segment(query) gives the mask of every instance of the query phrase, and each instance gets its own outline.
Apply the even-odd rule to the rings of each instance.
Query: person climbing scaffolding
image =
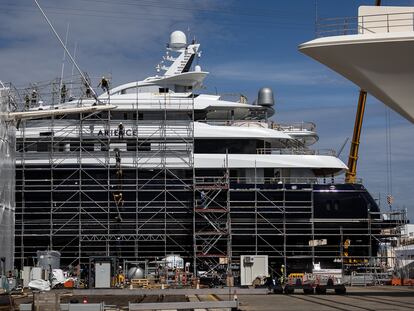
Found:
[[[118,137],[119,139],[123,139],[124,137],[124,127],[122,123],[122,121],[118,126]]]
[[[60,92],[61,98],[61,103],[64,103],[66,101],[67,89],[65,83],[63,83],[61,87],[61,94]]]
[[[105,76],[102,76],[102,78],[98,85],[98,87],[101,87],[104,92],[106,91],[109,95],[109,83],[107,79],[106,80]]]

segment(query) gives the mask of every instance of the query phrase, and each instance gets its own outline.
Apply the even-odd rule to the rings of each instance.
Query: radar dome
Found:
[[[187,45],[187,41],[185,33],[177,30],[177,31],[172,32],[170,36],[170,40],[169,47],[175,49],[179,49],[183,48]]]
[[[197,72],[201,72],[201,66],[199,65],[197,65],[194,67],[194,71]]]
[[[259,90],[258,95],[257,104],[263,106],[273,106],[275,102],[273,93],[272,89],[267,87],[264,87]]]

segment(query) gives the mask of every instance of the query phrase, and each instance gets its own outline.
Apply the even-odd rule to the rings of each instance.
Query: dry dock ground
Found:
[[[414,287],[376,286],[378,287],[347,287],[346,295],[339,295],[329,292],[325,295],[305,295],[300,291],[293,295],[275,294],[266,294],[266,290],[232,289],[238,291],[239,310],[245,310],[264,311],[268,310],[299,311],[381,311],[390,310],[394,311],[405,310],[414,310]],[[128,302],[137,303],[172,302],[229,300],[233,299],[232,295],[225,294],[228,289],[203,289],[201,290],[167,290],[145,290],[90,290],[75,290],[74,295],[65,290],[61,290],[61,303],[67,303],[74,300],[82,301],[83,296],[88,296],[88,303],[103,302],[107,305],[121,306],[120,310],[127,310]],[[15,300],[16,305],[23,303],[30,303],[34,300],[31,295]],[[209,309],[209,311],[223,311],[223,309]]]
[[[339,311],[380,311],[391,310],[395,311],[404,310],[414,310],[414,287],[401,287],[381,286],[379,287],[347,287],[347,295],[337,295],[329,293],[325,295],[305,295],[300,292],[293,295],[239,295],[240,310],[253,310],[258,311],[273,310],[294,311],[298,310],[309,311]]]

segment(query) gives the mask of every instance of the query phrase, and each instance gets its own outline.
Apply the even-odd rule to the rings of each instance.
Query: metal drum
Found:
[[[129,268],[127,273],[127,277],[129,280],[134,279],[143,279],[144,277],[144,271],[143,269],[139,267],[134,266],[130,268]]]

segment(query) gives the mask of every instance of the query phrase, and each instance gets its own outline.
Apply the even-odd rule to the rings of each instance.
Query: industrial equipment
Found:
[[[264,278],[268,276],[268,255],[240,255],[240,277],[241,285],[252,285],[253,281],[258,278]]]
[[[112,283],[112,278],[115,274],[116,270],[116,263],[117,261],[115,257],[89,257],[89,288],[110,288]]]
[[[57,251],[51,250],[47,250],[45,251],[37,251],[37,259],[38,261],[37,266],[50,271],[53,269],[59,269],[60,267],[60,258],[61,254]]]
[[[111,263],[109,262],[96,262],[95,265],[95,288],[107,288],[111,287]]]

